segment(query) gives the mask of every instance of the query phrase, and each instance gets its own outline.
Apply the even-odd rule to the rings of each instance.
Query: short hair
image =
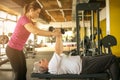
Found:
[[[46,73],[48,71],[39,65],[40,63],[39,62],[35,62],[34,64],[33,71],[35,73]]]

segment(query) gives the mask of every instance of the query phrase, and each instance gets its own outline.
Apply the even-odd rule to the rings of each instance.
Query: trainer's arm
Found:
[[[59,35],[58,32],[52,32],[39,29],[36,25],[33,25],[32,23],[28,23],[24,25],[27,30],[32,33],[40,36],[44,36],[48,37],[53,36],[58,36]]]

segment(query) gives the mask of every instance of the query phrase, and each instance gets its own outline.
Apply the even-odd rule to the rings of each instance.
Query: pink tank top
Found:
[[[15,29],[8,43],[8,45],[12,48],[19,50],[22,50],[30,34],[30,32],[25,29],[24,25],[28,23],[31,23],[31,19],[30,21],[26,16],[21,16],[18,21],[16,25]]]

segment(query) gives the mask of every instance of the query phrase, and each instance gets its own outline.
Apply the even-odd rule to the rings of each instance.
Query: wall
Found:
[[[105,19],[101,21],[100,22],[100,26],[102,33],[103,37],[106,36],[106,19]]]
[[[106,36],[106,7],[104,8],[100,11],[100,26],[102,33],[103,37]]]
[[[112,50],[113,54],[118,55],[116,56],[120,56],[120,29],[119,31],[120,27],[120,0],[110,0],[110,34],[116,37],[117,39],[117,43],[118,41],[117,46],[112,47]]]

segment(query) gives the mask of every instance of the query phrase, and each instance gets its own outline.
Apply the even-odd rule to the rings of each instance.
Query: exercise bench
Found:
[[[32,73],[31,76],[33,78],[43,79],[47,80],[56,79],[84,79],[91,80],[102,79],[109,80],[109,74],[105,72],[105,73],[89,74],[62,74],[58,75],[46,73]]]

